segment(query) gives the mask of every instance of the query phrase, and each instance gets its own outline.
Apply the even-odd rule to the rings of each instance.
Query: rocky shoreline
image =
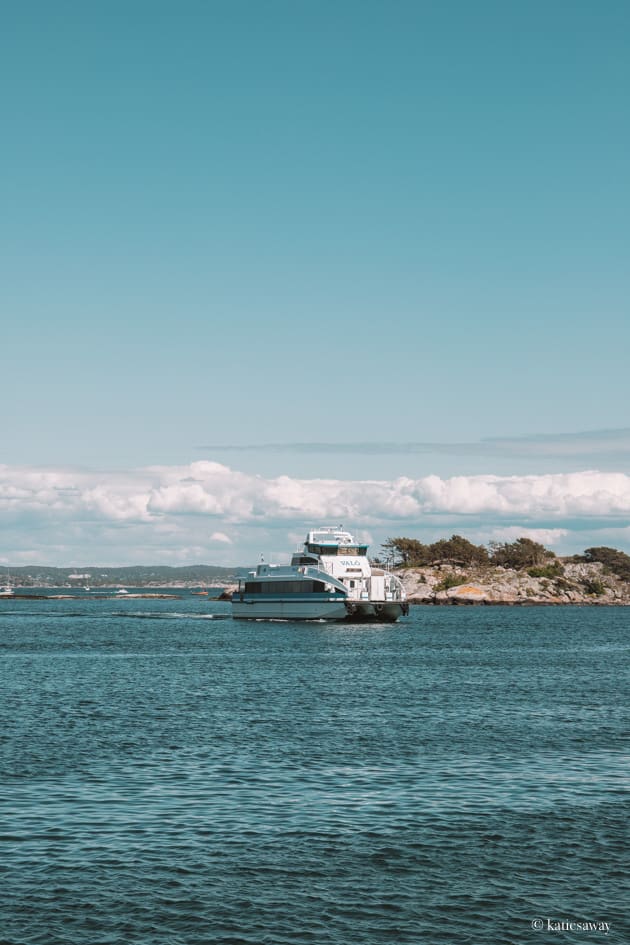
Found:
[[[560,574],[548,577],[533,576],[526,571],[489,566],[463,568],[444,565],[431,567],[400,569],[395,572],[403,583],[410,603],[426,605],[510,605],[514,606],[543,605],[581,605],[590,606],[615,605],[630,606],[630,584],[611,573],[600,563],[581,563],[558,558]]]

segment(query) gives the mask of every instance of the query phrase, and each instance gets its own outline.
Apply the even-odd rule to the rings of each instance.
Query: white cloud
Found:
[[[504,541],[524,534],[551,545],[563,541],[577,521],[601,528],[604,519],[628,540],[626,529],[630,515],[630,475],[592,471],[526,476],[488,475],[382,480],[299,479],[286,476],[266,478],[237,471],[216,462],[202,461],[183,466],[156,466],[120,472],[101,472],[79,469],[0,466],[0,524],[5,529],[3,556],[33,560],[34,555],[64,563],[89,560],[138,561],[191,554],[199,560],[209,560],[208,546],[228,546],[236,564],[261,547],[261,528],[282,531],[272,543],[266,534],[263,547],[276,547],[280,536],[290,550],[311,524],[345,524],[380,541],[382,534],[416,534],[430,522],[437,528],[471,532]]]
[[[483,541],[488,541],[511,542],[519,538],[524,537],[540,543],[546,546],[553,546],[559,544],[569,533],[569,529],[559,528],[531,528],[516,526],[508,526],[495,528],[484,534]]]

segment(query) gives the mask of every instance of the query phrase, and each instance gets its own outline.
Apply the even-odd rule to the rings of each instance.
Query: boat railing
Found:
[[[385,587],[386,599],[394,601],[402,601],[406,599],[406,592],[402,583],[398,577],[390,573],[388,573]]]
[[[322,568],[315,566],[304,565],[297,568],[298,572],[306,577],[310,577],[317,580],[323,580],[328,583],[335,578]]]

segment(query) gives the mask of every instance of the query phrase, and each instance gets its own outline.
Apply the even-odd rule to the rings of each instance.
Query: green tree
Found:
[[[450,573],[444,577],[440,583],[435,586],[434,590],[437,592],[448,590],[454,587],[463,585],[468,583],[469,578],[464,575],[457,575]]]
[[[616,549],[603,546],[601,547],[593,547],[585,550],[584,560],[588,562],[599,562],[623,580],[630,581],[630,556]]]
[[[487,564],[489,560],[488,552],[485,547],[476,545],[459,535],[453,535],[449,540],[442,539],[429,546],[428,550],[431,562],[448,563],[452,565],[464,567],[472,565],[480,565]]]
[[[390,562],[393,566],[406,567],[413,567],[422,565],[428,563],[427,546],[417,540],[403,537],[398,538],[390,538],[381,546],[383,549],[385,560]]]
[[[511,543],[491,543],[490,561],[495,565],[518,570],[541,566],[556,557],[554,553],[535,541],[525,537],[522,537]]]
[[[581,582],[585,593],[589,595],[598,596],[605,594],[606,588],[602,581],[596,578],[592,579],[585,578]]]
[[[564,569],[561,563],[556,559],[551,562],[552,563],[527,568],[528,575],[535,578],[546,578],[550,579],[563,577],[564,573]]]

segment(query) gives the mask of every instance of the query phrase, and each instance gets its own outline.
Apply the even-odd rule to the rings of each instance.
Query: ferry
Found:
[[[322,526],[309,531],[302,549],[293,554],[290,565],[274,565],[263,562],[239,581],[238,589],[232,594],[232,616],[238,619],[364,621],[393,622],[409,612],[404,587],[399,579],[388,571],[371,565],[367,556],[367,545],[361,543],[341,527]]]

